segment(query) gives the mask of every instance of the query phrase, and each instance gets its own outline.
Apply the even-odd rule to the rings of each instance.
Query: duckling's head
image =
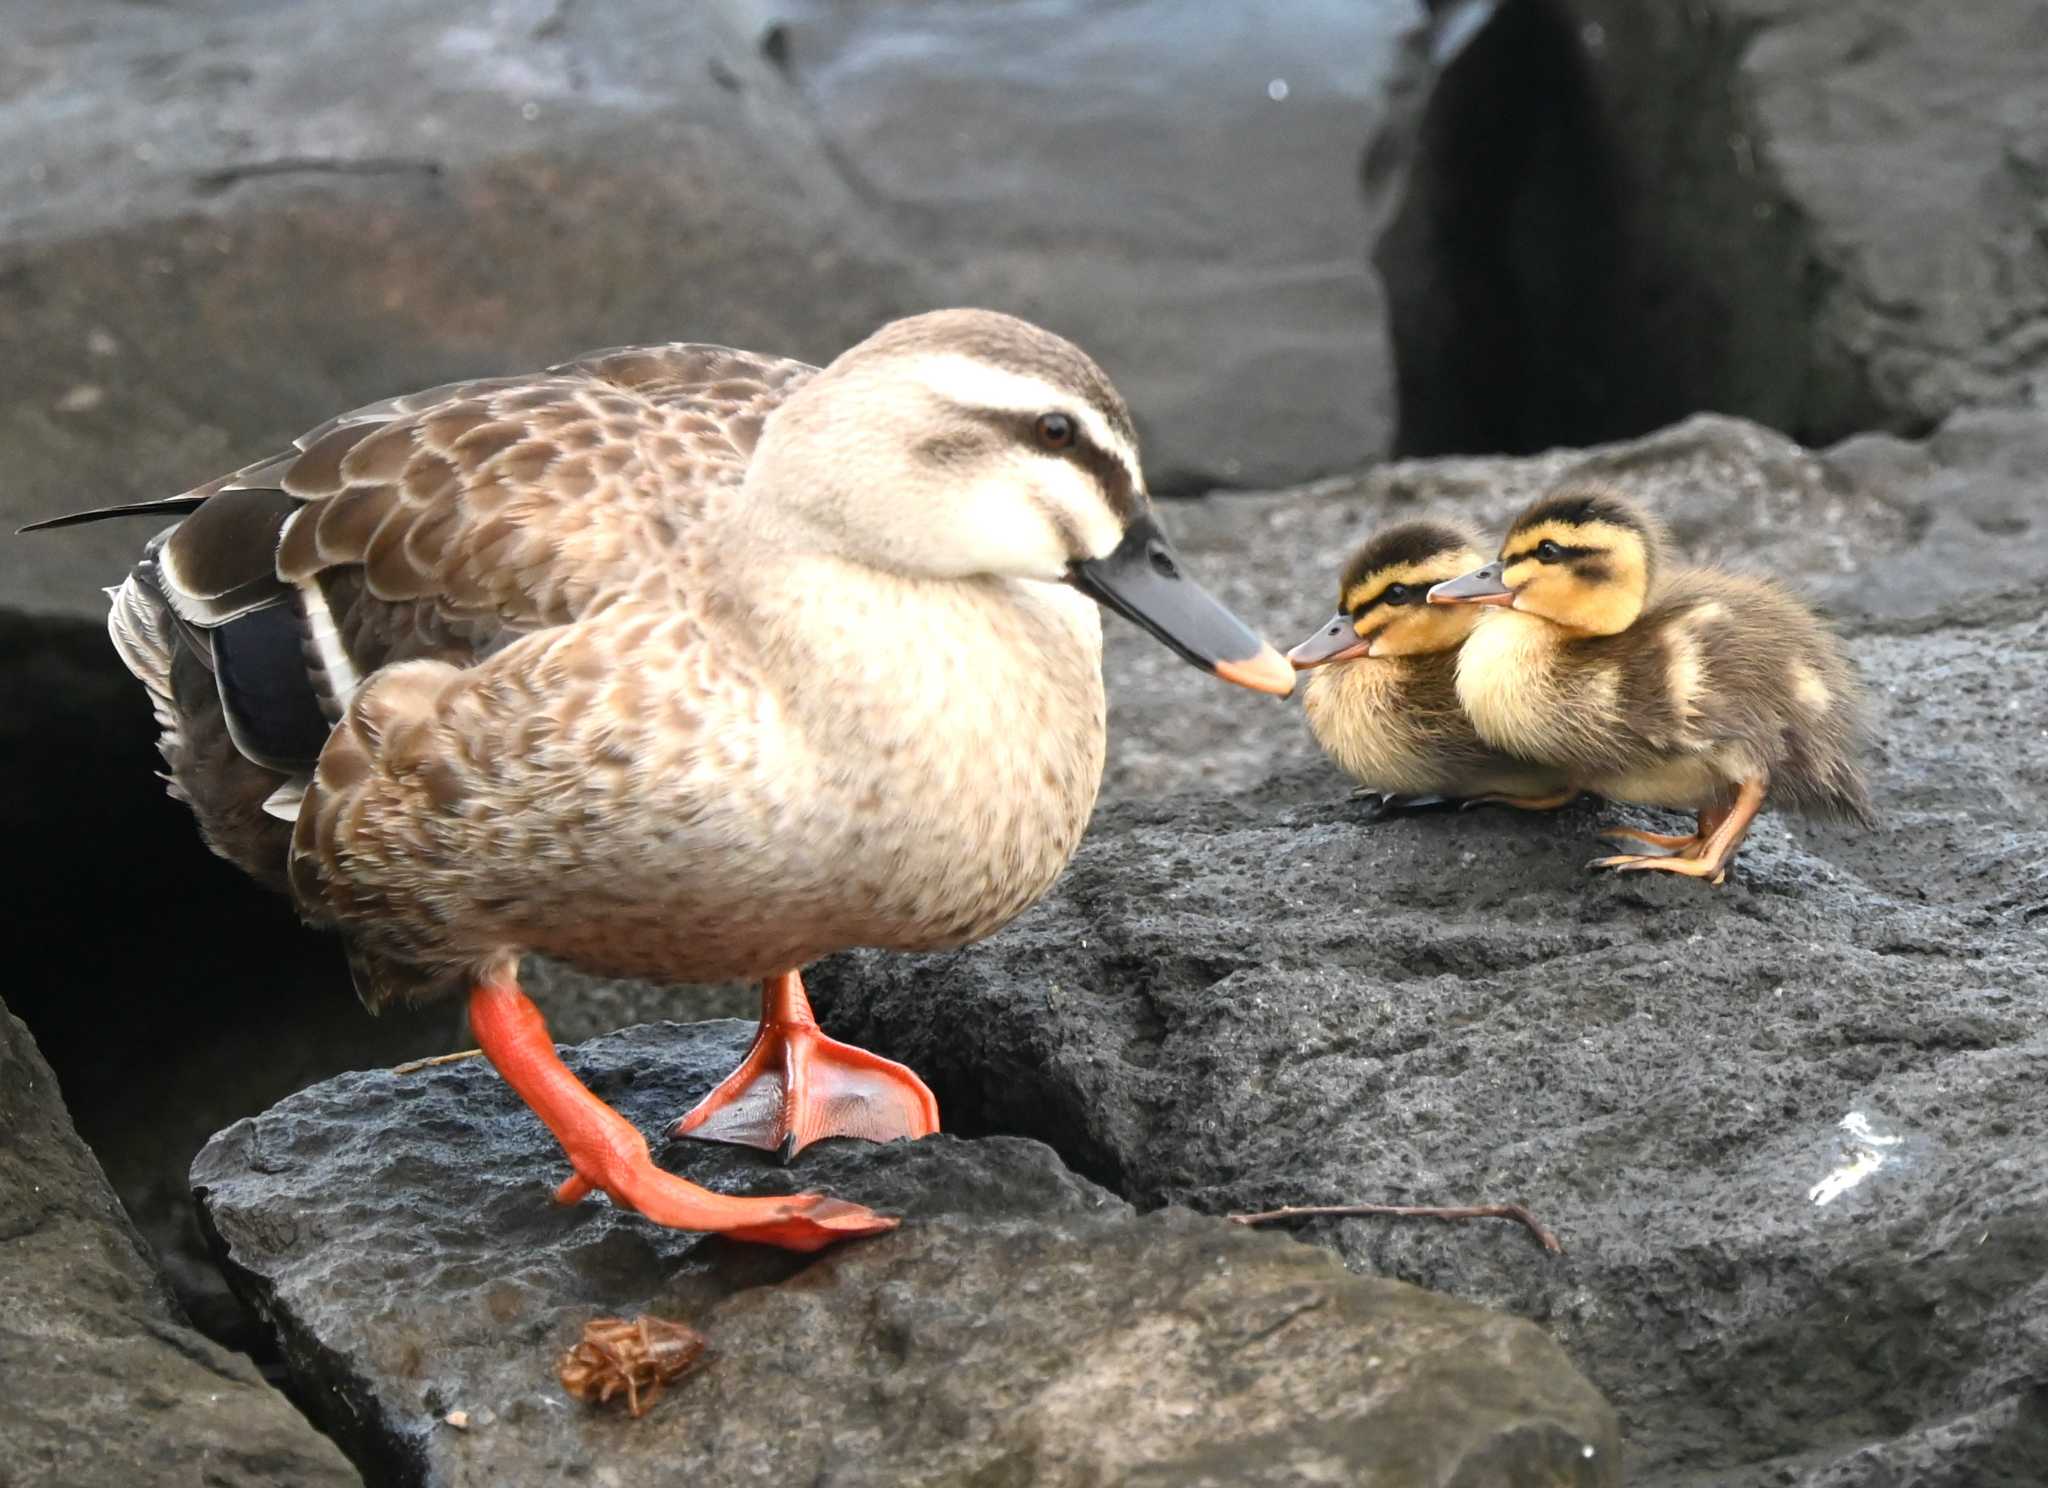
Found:
[[[1286,695],[1294,677],[1283,658],[1187,576],[1151,513],[1130,412],[1102,369],[1072,343],[1027,321],[985,310],[945,310],[894,321],[849,350],[794,392],[765,422],[747,472],[751,510],[791,532],[798,543],[886,572],[941,581],[1004,578],[1068,583],[1141,625],[1192,662],[1242,685]]]
[[[1427,597],[1433,605],[1503,605],[1588,635],[1612,635],[1627,629],[1640,615],[1663,560],[1662,526],[1642,507],[1609,487],[1574,483],[1539,499],[1514,520],[1495,560],[1472,572],[1432,588]]]
[[[1349,559],[1340,581],[1338,612],[1322,629],[1287,653],[1298,670],[1365,657],[1390,657],[1450,651],[1459,647],[1481,615],[1476,609],[1428,606],[1423,599],[1433,585],[1466,573],[1483,561],[1481,540],[1469,530],[1441,521],[1421,520],[1398,524],[1376,533]]]

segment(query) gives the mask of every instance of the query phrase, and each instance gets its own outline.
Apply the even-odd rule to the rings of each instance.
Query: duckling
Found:
[[[1575,786],[1615,800],[1694,812],[1697,832],[1683,837],[1615,827],[1601,835],[1662,850],[1598,858],[1594,867],[1673,872],[1721,883],[1766,795],[1800,813],[1872,823],[1872,805],[1856,757],[1862,733],[1862,690],[1836,638],[1808,607],[1777,583],[1704,568],[1672,569],[1662,525],[1638,504],[1603,484],[1573,484],[1537,500],[1514,521],[1495,561],[1429,590],[1430,603],[1492,606],[1458,654],[1456,695],[1482,737],[1496,746],[1556,765]]]
[[[1202,669],[1283,696],[1295,678],[1286,661],[1187,576],[1151,513],[1129,410],[1101,369],[1070,342],[1008,315],[950,310],[893,322],[825,367],[697,343],[598,352],[534,375],[443,386],[331,419],[284,454],[141,510],[178,514],[112,595],[110,634],[159,713],[170,780],[215,850],[290,893],[308,920],[340,931],[368,1006],[468,989],[471,1026],[484,1053],[562,1143],[573,1173],[555,1195],[566,1204],[598,1190],[657,1223],[807,1250],[896,1223],[837,1198],[729,1198],[656,1168],[643,1135],[575,1079],[516,979],[523,956],[544,953],[596,973],[680,982],[760,979],[763,1016],[744,1063],[678,1124],[688,1134],[792,1153],[822,1136],[915,1137],[937,1129],[937,1102],[910,1069],[820,1034],[801,983],[802,965],[838,948],[945,949],[987,936],[1041,897],[1075,850],[1097,794],[1106,743],[1099,606],[1125,614]]]
[[[1479,737],[1456,697],[1457,654],[1482,612],[1429,606],[1423,600],[1431,585],[1464,573],[1483,562],[1481,541],[1474,531],[1442,521],[1416,520],[1385,528],[1356,550],[1341,573],[1338,613],[1320,631],[1287,653],[1296,669],[1314,670],[1304,693],[1304,714],[1319,746],[1368,793],[1378,793],[1381,815],[1462,799],[1467,804],[1498,802],[1528,809],[1552,809],[1573,799],[1561,772],[1494,749]]]

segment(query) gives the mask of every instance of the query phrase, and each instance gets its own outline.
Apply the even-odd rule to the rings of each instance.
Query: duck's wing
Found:
[[[815,368],[707,344],[597,351],[532,376],[451,384],[353,410],[309,431],[290,453],[259,462],[172,499],[164,509],[188,512],[145,556],[145,582],[165,600],[186,638],[209,654],[232,719],[239,694],[270,693],[300,719],[290,739],[304,745],[304,693],[331,723],[366,676],[395,661],[427,656],[466,665],[520,635],[569,621],[610,600],[657,584],[687,558],[691,532],[716,496],[739,485],[764,420]],[[301,747],[266,751],[251,728],[251,757],[273,765],[304,761]],[[302,676],[290,677],[292,651],[303,655]]]
[[[357,688],[382,667],[422,657],[468,666],[518,638],[569,621],[624,596],[648,597],[686,577],[694,552],[691,535],[711,504],[736,492],[766,417],[816,370],[802,363],[709,345],[683,344],[597,351],[530,376],[454,383],[352,410],[303,435],[292,449],[160,502],[79,515],[81,519],[155,511],[183,518],[153,539],[113,601],[109,625],[117,648],[158,706],[176,790],[191,799],[217,845],[248,867],[272,848],[229,851],[201,803],[274,791],[272,814],[290,817],[303,781]]]

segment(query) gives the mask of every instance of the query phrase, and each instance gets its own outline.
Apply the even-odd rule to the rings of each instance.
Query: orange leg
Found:
[[[1630,841],[1684,853],[1695,851],[1707,841],[1710,832],[1706,814],[1701,814],[1699,831],[1693,834],[1678,835],[1657,833],[1626,827],[1615,827],[1602,830],[1596,834],[1602,838],[1619,841]]]
[[[1524,811],[1539,812],[1560,809],[1574,801],[1581,792],[1574,790],[1566,790],[1543,796],[1519,796],[1497,793],[1482,794],[1466,798],[1460,803],[1464,810],[1486,805],[1501,805]]]
[[[1725,881],[1727,870],[1764,799],[1768,782],[1761,776],[1741,783],[1734,804],[1720,811],[1700,813],[1698,835],[1671,856],[1643,855],[1621,855],[1596,859],[1588,866],[1622,871],[1657,870],[1704,878],[1717,885]]]
[[[646,1140],[629,1122],[590,1092],[559,1058],[540,1012],[514,981],[476,985],[470,996],[469,1019],[484,1054],[562,1143],[575,1174],[556,1191],[557,1202],[573,1203],[600,1188],[617,1204],[669,1227],[710,1232],[800,1251],[815,1251],[840,1240],[893,1229],[899,1222],[844,1201],[809,1193],[780,1198],[724,1196],[655,1167]]]
[[[905,1066],[821,1034],[797,971],[764,980],[762,1016],[753,1044],[737,1069],[677,1123],[674,1133],[779,1151],[788,1159],[813,1141],[830,1136],[847,1136],[876,1141],[923,1137],[940,1129],[936,1099],[919,1077]]]

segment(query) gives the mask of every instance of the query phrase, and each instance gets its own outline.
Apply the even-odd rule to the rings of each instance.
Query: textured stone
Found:
[[[1359,244],[1376,236],[1397,204],[1410,135],[1434,71],[1422,54],[1425,8],[1408,0],[1268,0],[1216,10],[1158,1],[991,6],[972,0],[805,0],[782,7],[788,75],[816,121],[822,141],[933,299],[1014,309],[1078,339],[1108,367],[1137,412],[1155,491],[1300,480],[1383,453],[1393,440],[1394,393],[1385,296]]]
[[[224,1131],[202,1153],[192,1176],[235,1284],[277,1327],[300,1396],[380,1483],[536,1485],[589,1474],[630,1482],[1103,1483],[1615,1484],[1621,1477],[1612,1414],[1536,1327],[1387,1280],[1354,1278],[1313,1249],[1176,1210],[1140,1217],[1033,1143],[1009,1138],[815,1146],[791,1169],[747,1150],[674,1143],[661,1156],[679,1171],[725,1191],[780,1192],[815,1186],[905,1216],[900,1231],[809,1258],[658,1229],[601,1201],[563,1210],[547,1194],[565,1167],[552,1140],[481,1061],[408,1074],[341,1076]],[[709,1360],[637,1421],[568,1402],[553,1363],[593,1316],[647,1312],[684,1321],[709,1336]],[[571,1067],[647,1131],[702,1094],[746,1047],[744,1023],[645,1027],[570,1049]],[[1525,1242],[1524,1265],[1551,1264]],[[459,1409],[469,1429],[436,1424]]]
[[[0,153],[31,164],[0,184],[0,320],[34,353],[0,365],[0,519],[9,525],[79,507],[166,495],[267,453],[340,409],[456,377],[526,370],[602,345],[675,339],[718,341],[824,361],[895,315],[960,302],[1018,311],[1076,336],[1111,370],[1145,421],[1156,484],[1299,480],[1385,451],[1393,425],[1390,355],[1379,285],[1356,245],[1391,208],[1410,125],[1428,81],[1414,0],[1265,4],[1224,27],[1165,6],[882,4],[517,0],[476,12],[391,0],[311,12],[262,6],[160,7],[78,0],[24,10],[0,42]],[[7,599],[35,609],[89,614],[145,534],[132,522],[41,540],[35,563],[9,567]],[[1380,162],[1367,193],[1353,178],[1361,152]]]
[[[329,1488],[359,1481],[339,1452],[260,1377],[249,1361],[200,1336],[185,1322],[145,1247],[68,1118],[53,1075],[22,1024],[0,1006],[0,1381],[0,1481],[12,1488],[133,1488],[147,1484],[269,1485],[281,1483]]]
[[[1916,435],[1968,407],[2048,407],[2048,114],[2038,76],[2048,14],[2028,3],[1928,6],[1909,0],[1851,0],[1825,5],[1753,0],[1647,5],[1631,0],[1508,0],[1433,90],[1401,216],[1372,248],[1388,283],[1401,373],[1402,449],[1418,453],[1585,443],[1640,431],[1705,408],[1751,417],[1816,444],[1875,428]]]

